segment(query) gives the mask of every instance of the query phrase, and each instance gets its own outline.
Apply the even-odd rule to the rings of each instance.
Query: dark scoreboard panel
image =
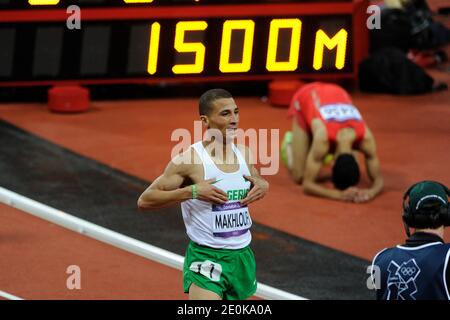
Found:
[[[61,81],[94,82],[120,81],[124,82],[173,80],[178,81],[197,81],[239,79],[275,79],[280,77],[319,76],[355,77],[355,67],[363,52],[358,46],[367,39],[355,37],[360,30],[356,28],[365,10],[363,6],[355,7],[352,3],[336,2],[334,6],[322,3],[312,5],[296,1],[246,1],[246,5],[237,5],[238,1],[199,1],[202,5],[197,7],[197,2],[184,0],[162,1],[155,0],[147,3],[135,3],[123,1],[81,0],[77,2],[97,6],[81,10],[80,29],[67,28],[66,20],[71,15],[61,8],[70,1],[43,0],[37,5],[38,0],[20,1],[0,0],[0,15],[0,85],[28,85]],[[327,8],[335,13],[322,12]],[[137,12],[135,5],[141,6]]]
[[[296,0],[0,0],[0,9],[24,9],[48,7],[65,8],[71,5],[77,5],[81,7],[128,7],[133,6],[137,7],[150,6],[181,6],[186,5],[190,6],[194,5],[201,6],[206,5],[229,4],[237,5],[248,4],[271,4],[294,3],[302,2],[303,3],[308,3],[329,2],[329,0],[304,0],[300,1]],[[332,2],[351,2],[351,0],[336,0]]]

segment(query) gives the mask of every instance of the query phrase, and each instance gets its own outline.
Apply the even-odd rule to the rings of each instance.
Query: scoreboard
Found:
[[[267,80],[309,78],[356,78],[358,64],[367,54],[366,1],[330,0],[246,0],[81,0],[77,1],[61,0],[0,0],[0,86],[52,84],[70,82],[83,84],[106,83],[124,83],[174,81]]]

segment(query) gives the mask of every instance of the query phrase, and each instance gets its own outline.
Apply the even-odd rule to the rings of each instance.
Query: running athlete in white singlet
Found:
[[[138,199],[138,208],[151,210],[181,203],[183,218],[190,242],[186,252],[183,273],[183,284],[184,292],[189,294],[190,299],[246,299],[255,293],[257,284],[255,258],[250,247],[252,222],[248,206],[252,202],[262,199],[268,191],[269,184],[259,174],[253,164],[248,147],[233,145],[239,122],[239,110],[233,98],[226,90],[214,89],[206,92],[201,96],[199,104],[200,117],[206,130],[214,130],[220,133],[219,138],[195,143],[186,151],[169,162],[163,174],[156,179]]]

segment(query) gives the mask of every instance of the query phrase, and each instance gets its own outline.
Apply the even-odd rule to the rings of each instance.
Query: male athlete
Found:
[[[346,91],[337,85],[329,83],[314,82],[301,87],[294,95],[288,113],[292,120],[292,130],[286,134],[282,145],[282,158],[296,183],[303,183],[305,193],[332,199],[359,203],[369,201],[381,192],[383,184],[379,161],[377,156],[374,136],[368,127]],[[370,188],[366,189],[354,187],[358,184],[360,177],[360,172],[354,151],[360,151],[365,157],[366,166],[368,175],[372,182]],[[319,174],[324,164],[334,157],[331,180],[336,188],[329,188],[322,186],[319,182]]]
[[[190,240],[185,257],[183,273],[184,292],[189,294],[190,299],[196,300],[237,299],[245,299],[255,294],[257,283],[255,258],[249,246],[251,239],[250,229],[252,224],[248,204],[264,197],[268,190],[269,185],[259,174],[253,164],[250,152],[247,147],[233,144],[239,122],[239,110],[231,94],[222,89],[214,89],[206,92],[200,97],[199,106],[200,118],[207,129],[208,139],[195,143],[186,151],[169,162],[163,174],[156,179],[139,198],[138,207],[142,209],[155,209],[180,203],[185,226]]]

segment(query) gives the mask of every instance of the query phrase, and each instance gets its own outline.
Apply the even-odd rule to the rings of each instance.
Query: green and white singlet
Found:
[[[239,169],[232,173],[227,173],[220,170],[213,161],[203,146],[201,141],[190,146],[195,150],[202,162],[204,170],[204,180],[215,178],[217,182],[213,185],[226,192],[229,200],[225,204],[219,205],[215,205],[201,200],[195,199],[186,200],[181,203],[182,214],[188,236],[194,242],[201,245],[213,248],[226,249],[240,249],[249,245],[251,241],[251,234],[250,230],[252,223],[248,207],[241,205],[240,201],[246,197],[251,185],[243,176],[250,175],[245,159],[238,148],[232,143],[232,149],[238,159],[239,165]]]

